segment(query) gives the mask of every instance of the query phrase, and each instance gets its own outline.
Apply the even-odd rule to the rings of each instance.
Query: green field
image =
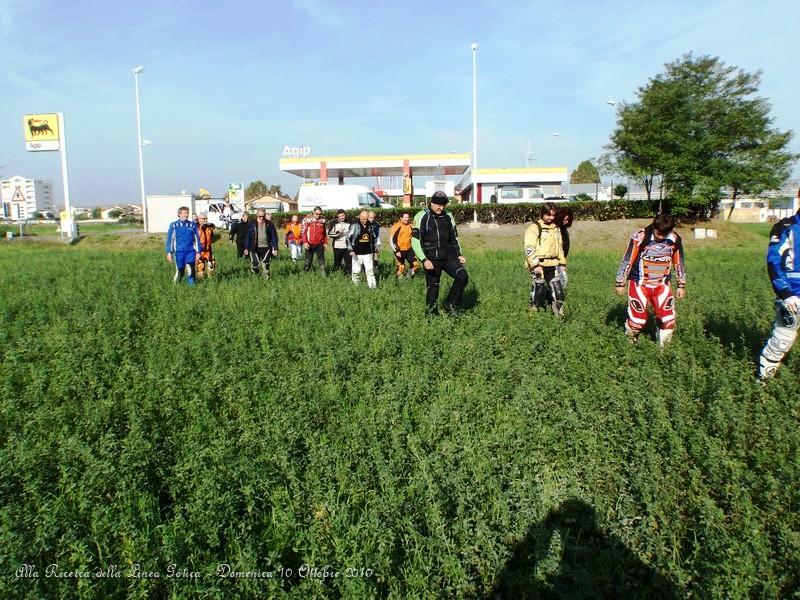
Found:
[[[218,245],[220,268],[215,280],[193,287],[174,286],[157,237],[110,235],[70,245],[12,241],[0,243],[0,598],[423,598],[792,598],[800,594],[800,348],[766,388],[754,381],[755,359],[771,328],[773,298],[764,267],[766,229],[725,226],[718,242],[687,241],[688,296],[678,304],[678,329],[671,346],[661,353],[650,336],[631,347],[622,332],[626,304],[612,293],[613,279],[626,239],[595,225],[578,223],[572,243],[566,320],[527,312],[528,288],[519,234],[464,235],[470,278],[463,317],[425,319],[423,278],[396,283],[385,254],[377,291],[354,287],[346,278],[301,273],[283,256],[268,283],[249,276],[226,240]],[[225,566],[248,577],[225,577]],[[173,570],[198,577],[168,577]],[[631,222],[614,229],[631,233]]]

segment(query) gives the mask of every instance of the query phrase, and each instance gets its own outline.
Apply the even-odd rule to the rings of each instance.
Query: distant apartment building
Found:
[[[52,181],[48,180],[34,180],[19,176],[15,176],[8,179],[0,180],[0,198],[2,202],[0,209],[0,218],[15,220],[23,220],[31,218],[38,212],[53,211]]]

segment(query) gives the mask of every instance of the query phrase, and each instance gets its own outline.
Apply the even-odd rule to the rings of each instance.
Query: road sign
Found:
[[[59,124],[58,113],[47,113],[45,114],[34,114],[24,115],[23,120],[26,148],[29,151],[52,151],[59,150],[61,145],[61,134]]]
[[[228,190],[228,197],[229,201],[233,204],[243,205],[244,201],[244,188],[243,183],[240,182],[236,183],[229,183]]]
[[[25,197],[19,186],[17,186],[11,200],[13,202],[25,202]]]

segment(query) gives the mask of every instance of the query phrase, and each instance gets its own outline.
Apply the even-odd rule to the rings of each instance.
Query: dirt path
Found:
[[[626,219],[607,221],[576,221],[570,231],[571,246],[575,249],[590,250],[605,250],[623,253],[628,240],[635,231],[649,224],[651,219]],[[504,250],[522,250],[522,242],[525,230],[531,223],[524,224],[502,225],[492,228],[484,224],[479,229],[471,229],[468,224],[459,225],[459,236],[467,249],[481,251]],[[700,227],[715,228],[720,236],[716,239],[693,239],[693,225],[680,226],[677,230],[687,248],[708,247],[723,247],[739,245],[739,242],[751,241],[759,236],[729,223],[713,221],[700,224]],[[766,249],[766,238],[764,242]]]

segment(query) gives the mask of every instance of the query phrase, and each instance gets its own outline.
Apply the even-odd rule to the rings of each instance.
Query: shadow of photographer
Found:
[[[514,547],[512,555],[501,572],[489,597],[497,600],[555,598],[575,600],[584,598],[635,599],[676,599],[680,597],[674,585],[665,577],[643,562],[619,540],[598,527],[594,509],[582,500],[573,498],[566,501],[557,509],[552,510],[545,519],[530,528],[525,538]]]

